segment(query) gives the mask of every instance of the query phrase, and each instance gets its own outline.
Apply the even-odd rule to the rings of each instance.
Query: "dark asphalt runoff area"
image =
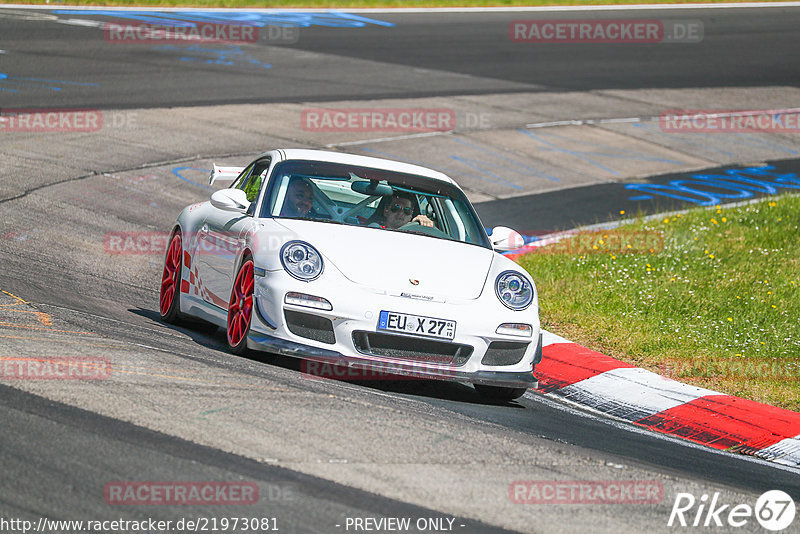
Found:
[[[526,235],[545,235],[549,233],[636,217],[696,208],[705,205],[721,205],[767,197],[765,189],[746,184],[742,187],[706,184],[696,180],[696,176],[725,176],[726,171],[742,166],[723,166],[699,171],[664,174],[637,181],[637,189],[628,189],[629,184],[616,182],[585,186],[480,203],[475,207],[487,229],[501,224],[509,225]],[[800,173],[800,160],[796,159],[763,162],[773,167],[775,173]],[[640,190],[651,184],[655,186],[652,190],[658,194],[644,194]]]
[[[777,487],[800,500],[798,471],[657,436],[532,393],[507,405],[486,404],[467,386],[453,383],[392,381],[350,384],[303,378],[299,361],[271,355],[232,356],[225,351],[224,332],[165,325],[158,318],[158,283],[162,257],[110,256],[98,243],[104,233],[126,227],[156,232],[167,229],[180,209],[197,199],[197,191],[176,180],[144,182],[147,169],[130,168],[105,183],[102,195],[87,196],[82,187],[109,177],[59,175],[0,203],[0,222],[17,228],[0,239],[0,314],[19,306],[19,320],[2,316],[2,354],[110,354],[121,370],[108,384],[67,385],[0,383],[0,517],[65,519],[275,517],[281,532],[349,532],[342,523],[353,517],[453,519],[455,532],[503,532],[505,506],[513,507],[515,532],[591,531],[664,530],[674,491],[657,507],[529,506],[522,522],[520,505],[509,505],[508,484],[519,478],[567,479],[654,478],[697,493],[719,491],[742,499]],[[531,45],[510,42],[507,29],[511,20],[568,18],[564,13],[378,13],[361,15],[391,24],[346,28],[311,25],[294,44],[197,47],[143,44],[109,45],[98,24],[115,19],[97,14],[60,14],[16,8],[0,14],[0,108],[50,108],[135,109],[232,104],[314,102],[557,91],[569,92],[638,89],[800,86],[800,49],[797,45],[799,9],[651,10],[638,13],[588,12],[585,18],[664,18],[702,21],[706,38],[689,49],[680,45]],[[649,213],[688,207],[691,203],[665,197],[633,202],[623,183],[607,183],[483,203],[477,207],[487,227],[498,219],[524,230],[554,230],[611,220],[626,206]],[[248,481],[258,485],[261,498],[255,506],[117,506],[104,500],[104,486],[114,480]],[[671,173],[641,180],[658,186],[688,178],[691,173]],[[54,136],[53,166],[62,148],[80,156],[85,139],[64,148]],[[4,154],[2,180],[14,180],[15,161]],[[798,160],[769,162],[785,172],[799,172]],[[12,149],[15,159],[30,158],[21,138]],[[498,512],[473,515],[485,502],[497,502]],[[410,82],[407,73],[432,71],[424,83]],[[436,488],[452,478],[451,496]],[[223,77],[213,62],[228,62]],[[129,200],[146,191],[146,202]],[[485,488],[501,488],[499,497]]]

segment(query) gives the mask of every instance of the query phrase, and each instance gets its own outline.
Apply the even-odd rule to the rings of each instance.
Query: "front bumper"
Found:
[[[344,365],[357,370],[370,370],[402,376],[449,380],[513,388],[535,388],[539,385],[532,372],[514,372],[482,371],[466,372],[444,367],[438,368],[410,364],[401,361],[387,362],[350,356],[331,350],[282,339],[264,334],[251,333],[248,339],[248,348],[335,365]],[[366,379],[369,375],[356,373],[354,376]],[[317,374],[316,369],[313,374]]]
[[[532,370],[541,358],[541,341],[538,308],[535,304],[523,312],[510,311],[501,304],[493,293],[474,300],[438,299],[422,301],[387,292],[363,287],[344,280],[334,284],[308,283],[299,282],[280,271],[263,272],[263,276],[257,276],[253,319],[247,345],[251,348],[354,369],[373,370],[393,375],[457,381],[512,388],[529,388],[538,386]],[[470,356],[446,362],[411,359],[366,353],[357,341],[363,334],[397,335],[376,329],[380,310],[453,320],[457,323],[453,340],[443,342],[471,348]],[[329,340],[311,339],[293,332],[288,325],[287,312],[310,314],[330,322],[332,333]],[[518,345],[524,352],[518,361],[507,365],[487,365],[483,359],[493,342]],[[286,292],[298,292],[324,298],[332,304],[333,310],[314,309],[284,302]],[[498,325],[509,322],[531,324],[531,337],[524,337],[496,333]],[[419,339],[421,346],[432,340],[408,335],[406,339]],[[369,373],[353,374],[368,377]]]

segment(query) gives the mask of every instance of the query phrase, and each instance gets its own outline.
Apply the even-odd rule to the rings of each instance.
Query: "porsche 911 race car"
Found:
[[[209,201],[185,207],[171,230],[160,289],[160,315],[166,322],[201,319],[225,329],[230,352],[241,354],[250,349],[299,357],[307,361],[389,373],[393,375],[471,382],[480,393],[495,400],[512,400],[536,385],[533,368],[540,361],[542,348],[536,287],[526,271],[498,252],[522,246],[521,235],[502,226],[487,233],[461,188],[449,176],[423,167],[377,158],[317,150],[285,149],[266,152],[244,168],[214,166],[209,180],[232,179],[231,187],[214,192]]]

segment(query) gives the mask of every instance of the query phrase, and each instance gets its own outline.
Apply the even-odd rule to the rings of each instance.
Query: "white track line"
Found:
[[[388,137],[362,140],[345,142],[331,143],[323,146],[326,148],[331,148],[347,146],[353,146],[374,143],[387,142],[436,136],[447,135],[452,133],[452,131],[437,131],[435,132],[428,132]]]
[[[714,119],[736,117],[770,115],[795,115],[800,114],[800,108],[793,108],[734,110],[725,110],[727,111],[716,110],[684,109],[686,110],[675,109],[667,110],[673,112],[677,115],[682,112],[687,116],[702,116],[708,119]],[[660,122],[662,116],[651,116],[642,118],[638,117],[631,117],[596,119],[570,120],[562,120],[527,124],[525,128],[532,129],[563,126],[570,126],[593,125],[624,123]],[[762,133],[771,133],[766,131]],[[686,133],[694,133],[690,131]]]
[[[581,404],[588,405],[602,412],[611,414],[626,420],[633,421],[688,403],[698,398],[710,395],[720,395],[720,393],[669,379],[641,368],[629,368],[625,367],[607,371],[564,387],[552,393],[571,399]]]
[[[536,123],[526,124],[525,128],[530,129],[543,128],[561,126],[576,126],[601,124],[624,123],[636,123],[650,121],[657,121],[660,117],[651,117],[644,119],[637,117],[630,117],[626,118],[595,119],[573,120],[564,120]]]
[[[788,438],[770,446],[764,448],[754,453],[755,456],[773,461],[773,462],[795,467],[800,467],[800,435],[792,438]]]

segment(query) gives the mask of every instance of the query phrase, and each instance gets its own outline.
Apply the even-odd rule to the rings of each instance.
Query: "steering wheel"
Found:
[[[429,226],[425,226],[417,222],[410,222],[396,229],[399,231],[414,233],[449,239],[449,236],[438,228]]]

